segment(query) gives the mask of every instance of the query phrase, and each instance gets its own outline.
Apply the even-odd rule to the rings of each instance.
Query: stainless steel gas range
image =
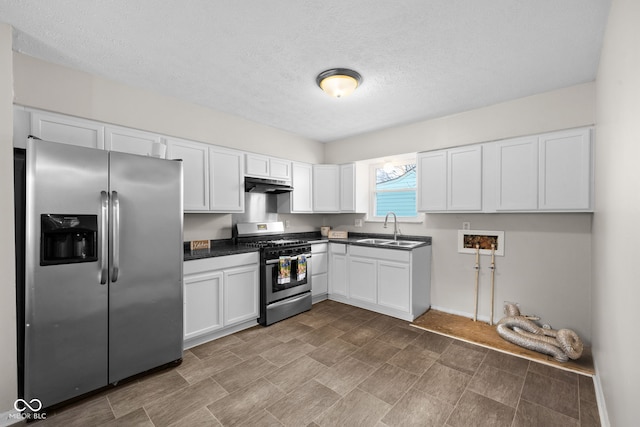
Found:
[[[305,240],[289,239],[284,236],[284,226],[282,222],[265,222],[261,223],[238,223],[235,228],[237,243],[260,248],[260,313],[259,324],[266,326],[311,309],[312,304],[311,287],[311,244]]]

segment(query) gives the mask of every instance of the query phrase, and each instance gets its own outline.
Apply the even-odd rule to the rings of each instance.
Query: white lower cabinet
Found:
[[[382,260],[377,260],[377,272],[378,298],[377,303],[382,306],[406,312],[411,312],[411,279],[410,263],[394,262]]]
[[[185,341],[220,329],[223,325],[222,289],[223,273],[219,271],[201,273],[199,274],[185,275],[184,282],[184,337]]]
[[[257,266],[253,265],[224,271],[223,294],[223,302],[224,300],[223,313],[224,325],[229,325],[248,320],[256,320],[259,316],[259,295],[255,286],[259,279]]]
[[[312,294],[313,302],[315,303],[326,299],[328,291],[328,244],[326,243],[311,244],[311,251],[312,255],[311,260],[311,272]]]
[[[184,349],[189,348],[255,325],[259,316],[259,257],[257,252],[241,254],[186,261],[184,267]]]
[[[376,261],[373,259],[354,256],[349,256],[349,299],[358,300],[375,304],[377,302],[376,289],[376,274],[377,276]]]
[[[411,321],[428,310],[430,305],[431,246],[418,247],[410,251],[351,245],[344,245],[331,243],[329,272],[331,278],[329,290],[329,298],[341,302],[406,320]]]
[[[347,263],[347,245],[338,243],[329,243],[329,295],[340,296],[347,297],[348,288]]]

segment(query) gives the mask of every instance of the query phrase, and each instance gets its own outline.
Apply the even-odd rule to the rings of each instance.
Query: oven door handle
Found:
[[[271,304],[269,304],[269,308],[273,308],[284,305],[290,304],[306,298],[308,292],[306,292],[296,297],[288,299]]]
[[[275,259],[268,260],[264,263],[267,265],[275,264],[279,263],[279,259],[277,258]],[[303,255],[308,259],[312,257],[313,256],[309,253],[310,254],[301,254],[299,255]]]

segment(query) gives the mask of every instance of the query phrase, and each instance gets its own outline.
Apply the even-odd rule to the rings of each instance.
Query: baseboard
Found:
[[[183,343],[183,351],[205,343],[213,340],[218,339],[223,337],[258,325],[257,320],[253,319],[248,321],[228,327],[209,333],[205,334],[201,336],[195,337],[189,339],[185,339]]]
[[[597,362],[594,355],[594,367],[596,373],[593,378],[594,385],[598,410],[600,418],[600,422],[602,427],[609,427],[611,426],[606,405],[602,384],[600,378]]]
[[[320,294],[318,295],[312,296],[312,304],[316,304],[317,303],[328,299],[328,294],[326,293],[322,294]]]

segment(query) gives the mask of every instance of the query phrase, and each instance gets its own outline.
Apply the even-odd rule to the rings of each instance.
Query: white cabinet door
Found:
[[[222,328],[223,324],[222,290],[223,272],[209,272],[204,274],[185,275],[184,280],[184,336],[185,340]]]
[[[290,195],[291,199],[291,213],[309,213],[313,211],[313,181],[312,177],[313,173],[313,169],[311,164],[292,162],[292,185],[294,189]]]
[[[167,159],[182,159],[183,163],[183,183],[184,211],[209,211],[209,160],[208,149],[209,145],[193,142],[169,138],[167,141]]]
[[[378,294],[377,296],[379,305],[406,312],[410,312],[411,290],[411,277],[409,264],[379,260],[377,266]]]
[[[269,158],[270,157],[251,153],[247,153],[245,157],[246,167],[246,175],[258,177],[270,178],[270,165]]]
[[[447,209],[453,211],[480,211],[482,208],[482,145],[473,145],[454,149],[447,150]]]
[[[356,208],[356,191],[355,164],[344,164],[339,166],[340,168],[340,211],[345,212],[355,212]]]
[[[419,153],[417,157],[418,183],[418,211],[446,211],[447,207],[447,154],[445,150],[431,152]]]
[[[503,211],[534,210],[538,208],[538,138],[534,136],[501,141],[495,144],[495,156],[497,156],[497,181],[495,189],[497,193],[496,210]]]
[[[330,243],[329,248],[329,294],[334,294],[344,296],[348,296],[348,281],[347,273],[348,271],[347,264],[346,245],[340,244]]]
[[[72,117],[34,111],[31,114],[31,134],[44,140],[92,148],[105,149],[104,138],[104,125],[87,120],[78,119]]]
[[[154,157],[161,158],[165,158],[165,150],[166,146],[162,143],[160,135],[126,128],[110,126],[105,126],[105,149],[107,150]]]
[[[257,264],[253,266],[242,267],[226,270],[224,272],[224,307],[223,311],[224,315],[224,325],[227,326],[247,320],[257,319],[259,316],[259,277]]]
[[[376,261],[372,259],[368,258],[350,256],[348,272],[349,276],[349,298],[375,304],[377,299],[376,294],[377,285],[376,280]]]
[[[328,294],[328,256],[327,251],[328,247],[328,243],[321,243],[317,244],[312,244],[311,247],[312,256],[311,261],[312,287],[312,296]]]
[[[248,176],[276,179],[290,181],[292,178],[292,165],[291,161],[252,153],[246,153],[245,158],[246,167],[245,174]]]
[[[292,162],[283,159],[273,158],[269,158],[269,170],[271,178],[290,181],[292,178]]]
[[[340,173],[338,165],[313,165],[313,211],[320,213],[325,212],[329,213],[334,212],[339,212],[340,208]]]
[[[318,274],[327,273],[328,269],[328,257],[326,252],[318,253],[312,252],[312,274]]]
[[[244,159],[243,154],[239,151],[227,149],[219,147],[209,146],[209,153],[210,177],[210,212],[244,212],[244,207]]]
[[[319,274],[312,274],[312,296],[323,295],[328,294],[328,273],[323,273]]]
[[[539,176],[539,210],[588,210],[593,209],[591,197],[592,181],[592,166],[590,129],[578,129],[549,134],[541,136],[539,140],[540,163]]]

